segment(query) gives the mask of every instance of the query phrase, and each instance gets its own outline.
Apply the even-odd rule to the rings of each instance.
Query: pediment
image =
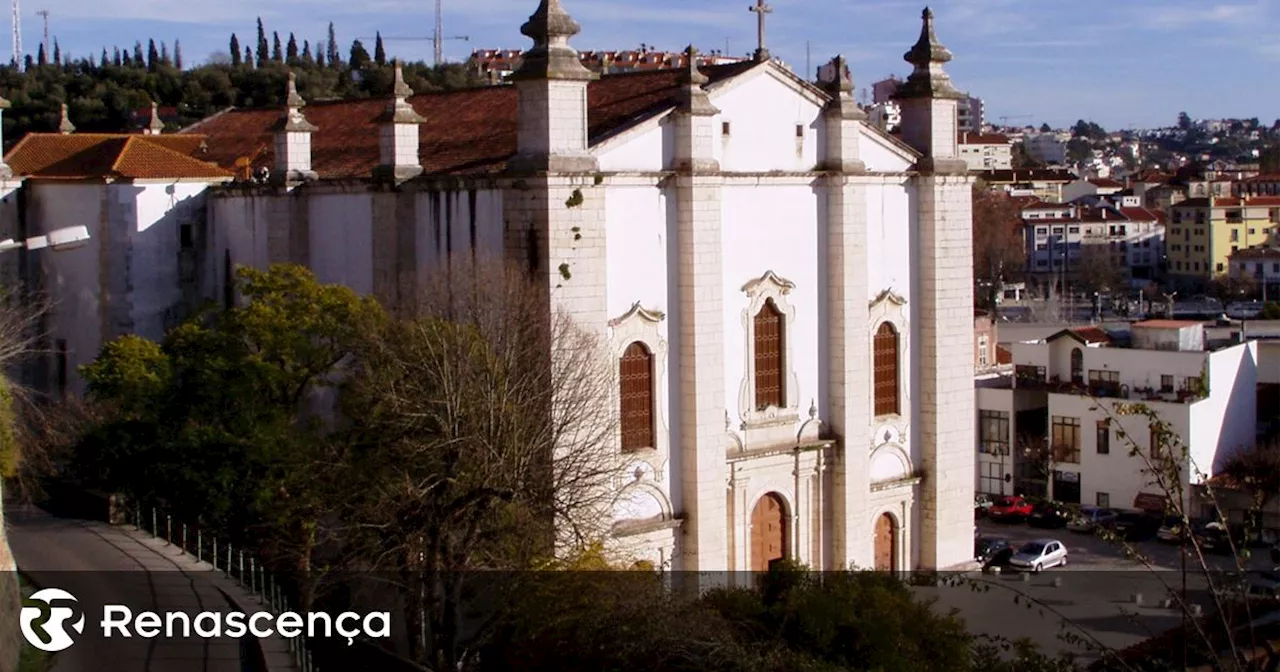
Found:
[[[638,318],[652,324],[656,324],[662,321],[665,317],[665,313],[661,311],[647,309],[642,306],[640,302],[636,302],[632,306],[626,313],[617,318],[610,320],[609,327],[615,327],[624,323],[633,318]]]
[[[796,286],[794,283],[779,276],[771,270],[768,270],[759,278],[751,280],[742,286],[741,291],[749,295],[753,295],[759,293],[762,288],[768,287],[773,289],[782,295],[788,295]]]
[[[896,306],[904,306],[908,303],[905,298],[895,292],[891,289],[885,289],[876,296],[876,298],[869,302],[869,307],[874,307],[886,301]]]

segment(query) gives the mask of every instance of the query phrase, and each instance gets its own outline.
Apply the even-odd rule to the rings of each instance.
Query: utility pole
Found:
[[[24,70],[24,66],[21,39],[20,12],[19,0],[13,0],[12,7],[13,54],[12,58],[15,66],[20,73]]]

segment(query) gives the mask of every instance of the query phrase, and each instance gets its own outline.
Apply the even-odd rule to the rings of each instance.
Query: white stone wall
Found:
[[[296,171],[303,172],[310,171],[312,166],[311,153],[311,134],[304,132],[294,132],[286,133],[282,132],[276,134],[274,139],[275,149],[276,170],[285,172]]]
[[[420,166],[419,146],[420,142],[420,130],[417,124],[384,124],[379,130],[379,140],[381,164],[399,167]]]
[[[548,81],[521,81],[516,84],[519,91],[518,147],[521,154],[578,156],[585,152],[587,144],[586,82],[552,80]]]
[[[821,109],[822,101],[810,92],[801,93],[795,85],[773,67],[759,68],[712,89],[711,102],[722,111],[716,119],[714,134],[720,138],[715,144],[714,157],[725,171],[738,172],[802,171],[814,170],[819,160],[819,136],[822,132]],[[723,135],[723,123],[729,123],[729,135]]]

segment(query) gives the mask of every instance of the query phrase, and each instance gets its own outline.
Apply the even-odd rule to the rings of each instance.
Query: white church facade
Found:
[[[169,311],[189,294],[220,298],[234,266],[295,262],[393,306],[404,304],[451,255],[487,254],[522,260],[544,281],[551,301],[606,341],[617,366],[618,453],[626,466],[613,513],[613,538],[626,557],[674,570],[761,570],[782,557],[820,568],[850,566],[898,571],[962,567],[973,557],[974,419],[970,178],[957,146],[957,93],[941,68],[951,54],[937,42],[927,9],[919,41],[906,56],[916,70],[899,91],[901,138],[872,128],[852,98],[853,85],[843,59],[833,60],[823,86],[811,85],[762,53],[752,62],[597,77],[583,69],[568,40],[580,30],[556,0],[544,0],[521,30],[535,42],[508,84],[415,96],[400,78],[389,99],[304,104],[291,79],[287,110],[228,110],[175,135],[122,136],[127,145],[94,151],[146,152],[135,173],[61,180],[58,165],[22,145],[92,143],[72,132],[28,137],[7,157],[14,170],[0,223],[21,238],[65,224],[61,211],[79,206],[93,237],[79,249],[26,254],[22,273],[70,298],[55,306],[52,329],[61,347],[52,366],[74,393],[76,366],[92,360],[103,342],[130,330],[158,339]]]

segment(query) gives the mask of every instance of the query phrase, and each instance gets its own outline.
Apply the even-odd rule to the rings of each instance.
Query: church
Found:
[[[451,255],[494,254],[528,263],[553,302],[606,342],[618,375],[614,402],[620,418],[616,449],[627,476],[617,482],[611,535],[627,558],[671,570],[754,571],[786,558],[817,568],[855,567],[897,571],[958,568],[972,561],[974,463],[973,312],[971,179],[957,146],[957,92],[943,67],[953,57],[935,36],[932,11],[924,10],[919,38],[904,57],[915,69],[898,92],[903,128],[895,137],[873,128],[853,99],[853,81],[842,57],[830,61],[816,86],[771,58],[762,41],[752,61],[701,67],[692,46],[679,68],[599,76],[585,69],[570,41],[581,29],[558,0],[543,0],[520,30],[534,42],[507,83],[418,96],[399,76],[386,98],[306,104],[291,75],[285,109],[230,109],[174,134],[78,135],[64,112],[62,132],[27,136],[5,157],[12,174],[0,181],[0,227],[17,240],[75,225],[86,225],[89,239],[3,258],[3,275],[55,293],[47,379],[69,395],[83,391],[75,372],[109,340],[127,332],[159,339],[191,300],[224,297],[235,266],[293,262],[311,267],[323,282],[343,283],[392,307],[405,303]]]

